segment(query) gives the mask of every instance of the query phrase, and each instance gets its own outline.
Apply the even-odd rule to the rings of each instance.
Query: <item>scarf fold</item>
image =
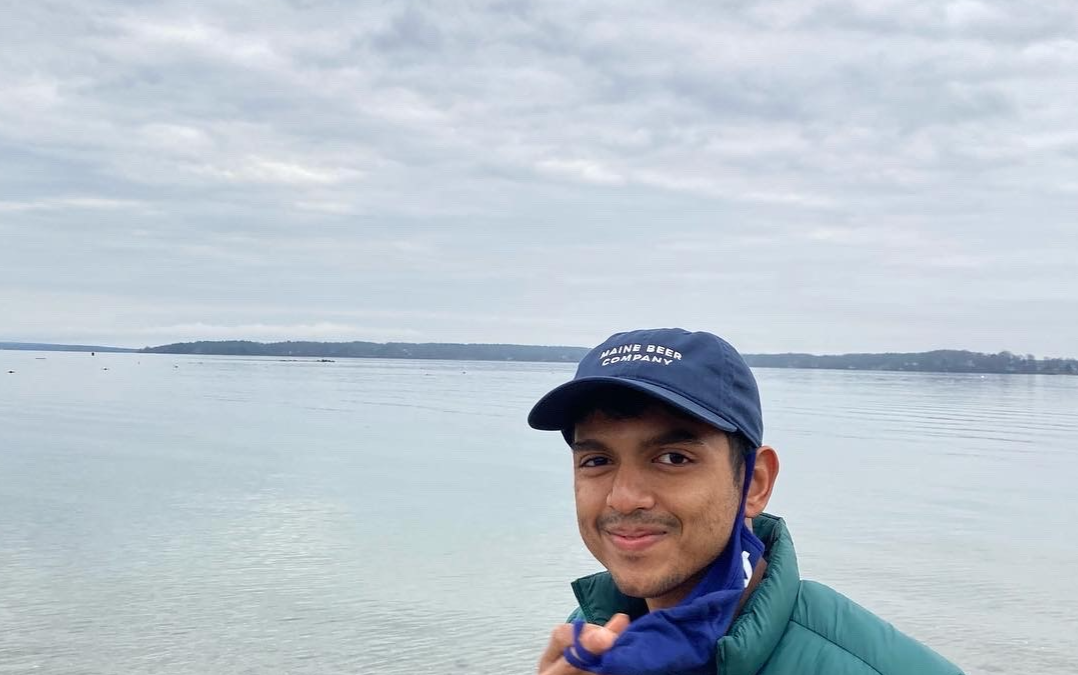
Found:
[[[716,642],[726,634],[735,616],[739,602],[764,551],[764,544],[744,524],[745,499],[755,463],[755,454],[746,456],[745,477],[739,509],[728,544],[722,553],[710,566],[704,577],[682,601],[673,607],[650,612],[632,622],[604,654],[593,654],[579,642],[584,620],[574,621],[574,643],[564,650],[565,659],[575,668],[601,675],[667,675],[671,673],[697,674],[713,672]]]

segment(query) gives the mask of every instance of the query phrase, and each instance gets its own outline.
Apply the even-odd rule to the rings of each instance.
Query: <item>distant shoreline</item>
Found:
[[[323,359],[346,358],[369,358],[556,363],[577,363],[589,350],[583,347],[493,344],[429,343],[309,342],[294,341],[273,343],[246,341],[200,341],[134,349],[103,346],[13,342],[0,342],[0,350],[66,351],[116,353],[157,353],[193,355],[264,356]],[[1078,375],[1078,360],[1058,358],[1037,359],[1032,356],[1004,352],[989,354],[960,350],[937,350],[917,353],[865,353],[834,355],[819,355],[795,353],[771,354],[745,354],[746,361],[753,367],[869,371],[1003,374],[1045,374]]]
[[[42,343],[14,342],[0,342],[0,350],[75,352],[131,353],[136,353],[142,351],[138,349],[104,346]]]

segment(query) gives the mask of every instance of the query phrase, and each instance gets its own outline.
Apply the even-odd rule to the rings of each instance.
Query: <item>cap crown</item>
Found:
[[[643,390],[655,393],[668,402],[721,428],[735,427],[757,447],[762,444],[763,428],[761,404],[756,380],[742,357],[729,343],[715,335],[705,332],[691,332],[676,328],[637,330],[615,334],[589,352],[579,364],[573,381],[590,380],[622,381],[650,385]],[[673,397],[662,396],[661,391],[673,393]],[[682,399],[686,400],[696,405],[683,405]]]

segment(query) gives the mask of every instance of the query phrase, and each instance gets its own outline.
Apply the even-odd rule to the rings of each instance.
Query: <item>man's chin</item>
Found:
[[[649,578],[641,578],[631,574],[627,575],[620,574],[614,570],[609,570],[616,586],[621,593],[630,597],[641,598],[658,597],[669,591],[671,586],[661,579]],[[676,582],[671,587],[676,587]]]

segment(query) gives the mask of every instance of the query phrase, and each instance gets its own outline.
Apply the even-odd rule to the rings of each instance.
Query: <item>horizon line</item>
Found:
[[[136,347],[127,347],[108,345],[65,342],[61,343],[11,340],[0,340],[0,349],[5,349],[7,345],[24,345],[52,347],[54,351],[65,351],[58,348],[70,348],[106,350],[121,350],[127,352],[137,352],[176,345],[185,345],[199,343],[248,343],[262,345],[274,345],[292,343],[306,343],[336,345],[359,343],[377,345],[438,345],[461,346],[514,347],[530,347],[548,349],[568,348],[589,351],[592,347],[572,345],[555,345],[500,342],[419,342],[391,341],[379,342],[368,340],[323,340],[295,339],[266,341],[245,339],[211,339],[189,340]],[[995,352],[984,352],[963,348],[934,348],[920,351],[862,351],[835,353],[823,353],[788,351],[778,352],[741,352],[743,356],[811,356],[815,357],[877,355],[917,355],[938,352],[965,352],[973,354],[989,355],[1009,354],[1020,357],[1033,356],[1034,360],[1078,360],[1074,357],[1062,356],[1036,356],[1032,354],[1006,350]]]

